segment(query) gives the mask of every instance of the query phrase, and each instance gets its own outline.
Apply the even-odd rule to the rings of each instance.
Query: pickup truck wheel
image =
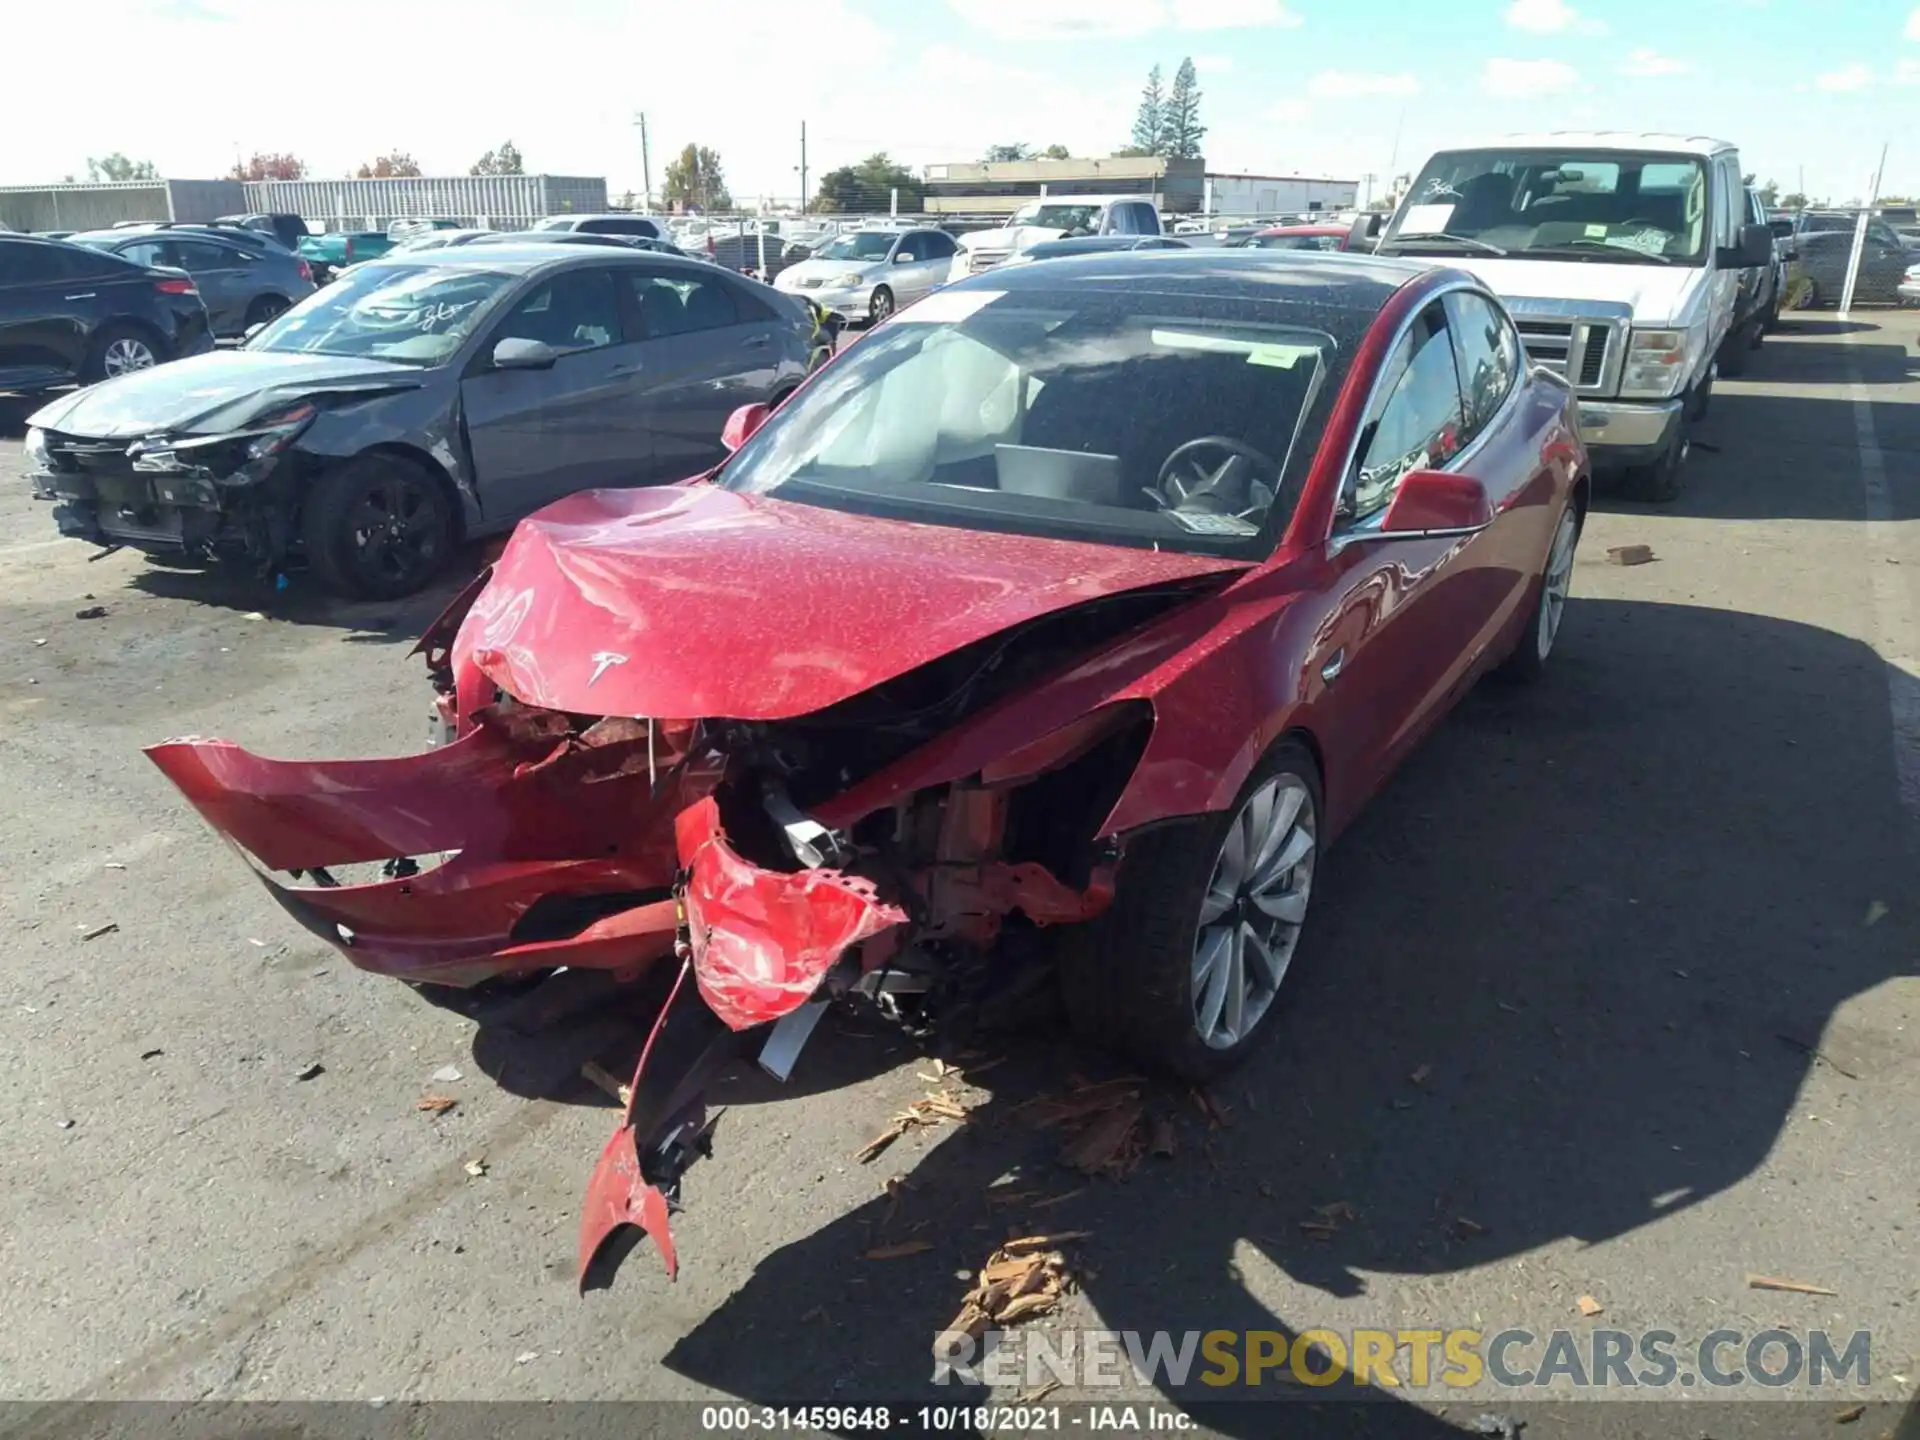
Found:
[[[1680,493],[1682,477],[1681,472],[1690,447],[1685,432],[1686,426],[1684,418],[1675,435],[1659,458],[1648,464],[1631,467],[1622,475],[1621,490],[1628,498],[1654,503],[1671,503]]]
[[[389,600],[413,593],[427,585],[445,562],[455,540],[451,506],[440,484],[417,465],[385,455],[362,455],[329,470],[312,485],[303,506],[300,531],[310,566],[327,591],[346,598]]]
[[[1083,1037],[1183,1080],[1204,1081],[1237,1065],[1268,1034],[1300,941],[1318,859],[1322,793],[1317,765],[1304,746],[1289,738],[1271,750],[1228,810],[1144,832],[1128,843],[1113,903],[1105,915],[1070,938],[1061,960],[1062,988],[1070,1020]]]

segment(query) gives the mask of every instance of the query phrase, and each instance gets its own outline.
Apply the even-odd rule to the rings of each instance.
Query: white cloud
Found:
[[[1196,71],[1202,74],[1217,74],[1231,72],[1234,68],[1234,63],[1231,57],[1220,55],[1197,55],[1192,58]]]
[[[1263,112],[1262,119],[1280,123],[1298,123],[1306,120],[1312,114],[1312,106],[1308,100],[1296,98],[1281,101]]]
[[[1897,82],[1904,85],[1911,84],[1920,84],[1920,60],[1904,58],[1898,62],[1895,78]]]
[[[1495,57],[1486,62],[1481,73],[1481,88],[1487,95],[1504,99],[1526,99],[1570,91],[1578,86],[1578,73],[1567,63],[1551,59],[1523,60]]]
[[[1906,39],[1920,41],[1920,7],[1916,7],[1908,17],[1903,32]]]
[[[1297,26],[1302,21],[1279,0],[948,0],[949,7],[969,24],[1000,39],[1130,38],[1168,29],[1196,31]]]
[[[1419,92],[1419,83],[1413,75],[1404,73],[1373,73],[1326,71],[1315,75],[1309,82],[1307,89],[1309,95],[1315,98],[1330,99],[1389,96],[1408,96]]]
[[[1620,72],[1628,77],[1645,78],[1671,76],[1689,73],[1695,68],[1691,63],[1673,57],[1665,56],[1649,47],[1634,50]]]
[[[1505,13],[1505,20],[1510,27],[1537,34],[1552,34],[1572,31],[1584,34],[1603,34],[1608,29],[1603,23],[1586,17],[1562,0],[1514,0]]]
[[[1869,66],[1860,62],[1854,62],[1833,71],[1824,73],[1815,78],[1815,86],[1822,91],[1835,92],[1851,92],[1869,88],[1873,83],[1873,73]]]

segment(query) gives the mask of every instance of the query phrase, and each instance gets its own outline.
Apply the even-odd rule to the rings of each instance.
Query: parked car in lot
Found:
[[[1158,210],[1152,199],[1135,195],[1044,197],[1021,204],[1006,225],[961,235],[948,278],[957,281],[995,266],[1030,245],[1056,239],[1090,235],[1156,235],[1164,233]]]
[[[1534,361],[1560,371],[1579,394],[1581,431],[1597,465],[1614,473],[1631,495],[1670,502],[1679,493],[1692,423],[1707,406],[1719,358],[1733,326],[1741,272],[1770,264],[1775,250],[1769,228],[1748,220],[1738,149],[1728,142],[1696,136],[1565,132],[1515,138],[1482,148],[1439,152],[1424,164],[1376,246],[1378,253],[1443,257],[1482,277],[1502,295]]]
[[[1246,238],[1246,248],[1338,252],[1348,249],[1353,227],[1349,225],[1281,225],[1258,230]]]
[[[1797,293],[1801,308],[1838,304],[1843,296],[1857,225],[1857,216],[1850,213],[1809,212],[1801,216],[1794,239],[1804,280]],[[1861,304],[1895,304],[1900,298],[1899,290],[1909,266],[1920,261],[1920,248],[1910,247],[1892,226],[1880,217],[1869,217],[1855,286],[1854,301]]]
[[[538,244],[606,247],[666,254],[685,258],[684,253],[668,241],[636,235],[592,232],[534,230],[511,232],[490,232],[477,235],[466,243],[490,246]]]
[[[856,230],[837,236],[800,261],[781,270],[772,281],[777,289],[807,297],[846,323],[883,321],[900,307],[914,303],[945,282],[956,251],[955,238],[936,228],[900,230]]]
[[[170,229],[117,229],[82,233],[73,237],[74,242],[123,257],[139,265],[183,270],[192,276],[217,337],[239,337],[253,327],[270,321],[315,291],[310,262],[260,238],[236,238],[247,232]]]
[[[0,237],[0,389],[36,392],[76,382],[86,384],[207,351],[214,344],[208,313],[190,275],[70,243],[8,234]]]
[[[271,236],[289,251],[298,251],[301,242],[311,234],[310,228],[301,215],[288,213],[252,212],[217,217],[214,224],[256,230]]]
[[[701,470],[722,456],[721,426],[739,404],[776,402],[800,383],[813,360],[814,316],[802,305],[695,262],[640,252],[537,245],[399,257],[358,270],[283,316],[245,346],[58,399],[31,417],[27,448],[36,495],[52,501],[61,533],[166,554],[241,556],[269,572],[299,552],[322,583],[339,594],[384,598],[407,594],[433,578],[458,539],[504,530],[531,510],[586,486],[647,484]]]
[[[500,233],[489,229],[477,228],[436,228],[416,232],[408,235],[396,244],[390,254],[414,254],[424,251],[466,245],[484,237]]]
[[[659,240],[667,237],[661,223],[648,216],[624,213],[611,214],[555,215],[543,217],[529,228],[539,231],[562,231],[609,235],[627,235]]]
[[[382,231],[334,231],[306,237],[299,242],[297,254],[308,261],[316,284],[327,285],[339,271],[350,265],[381,257],[393,249],[395,242]]]
[[[1108,235],[1079,237],[1043,242],[1028,247],[1002,263],[1015,264],[1082,255],[1116,253],[1133,251],[1184,250],[1193,248],[1186,239],[1170,236],[1136,236]]]
[[[684,486],[576,494],[522,523],[497,563],[422,638],[452,743],[406,759],[278,762],[214,739],[165,742],[147,752],[209,823],[250,854],[275,900],[359,968],[421,984],[466,987],[566,966],[666,980],[630,1103],[589,1184],[577,1252],[585,1277],[617,1231],[643,1228],[674,1267],[667,1201],[708,1141],[703,1088],[737,1056],[785,1076],[827,998],[866,1004],[935,1036],[1059,973],[1072,1022],[1089,1038],[1187,1082],[1218,1076],[1260,1045],[1305,968],[1340,960],[1312,953],[1311,909],[1328,845],[1478,675],[1538,676],[1553,654],[1589,493],[1570,386],[1526,362],[1516,329],[1484,284],[1461,271],[1405,261],[1197,251],[1086,256],[1007,268],[932,296],[846,351],[778,411],[748,406],[727,424],[731,457]],[[336,886],[338,867],[366,861],[394,877]]]

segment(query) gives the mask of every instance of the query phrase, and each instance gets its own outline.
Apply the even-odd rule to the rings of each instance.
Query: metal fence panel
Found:
[[[601,211],[607,206],[604,178],[537,176],[472,176],[251,182],[246,186],[249,206],[262,211],[299,214],[313,226],[334,230],[380,229],[398,219],[431,218],[506,228],[553,213]]]
[[[0,222],[22,232],[53,230],[79,231],[109,227],[121,221],[169,219],[166,185],[161,180],[23,186],[0,186]]]

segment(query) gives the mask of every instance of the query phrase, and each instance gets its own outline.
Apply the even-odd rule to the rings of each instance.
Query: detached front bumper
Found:
[[[1681,422],[1685,402],[1678,398],[1666,401],[1626,402],[1580,401],[1578,407],[1580,433],[1596,464],[1617,466],[1647,463],[1657,459],[1669,446]]]

